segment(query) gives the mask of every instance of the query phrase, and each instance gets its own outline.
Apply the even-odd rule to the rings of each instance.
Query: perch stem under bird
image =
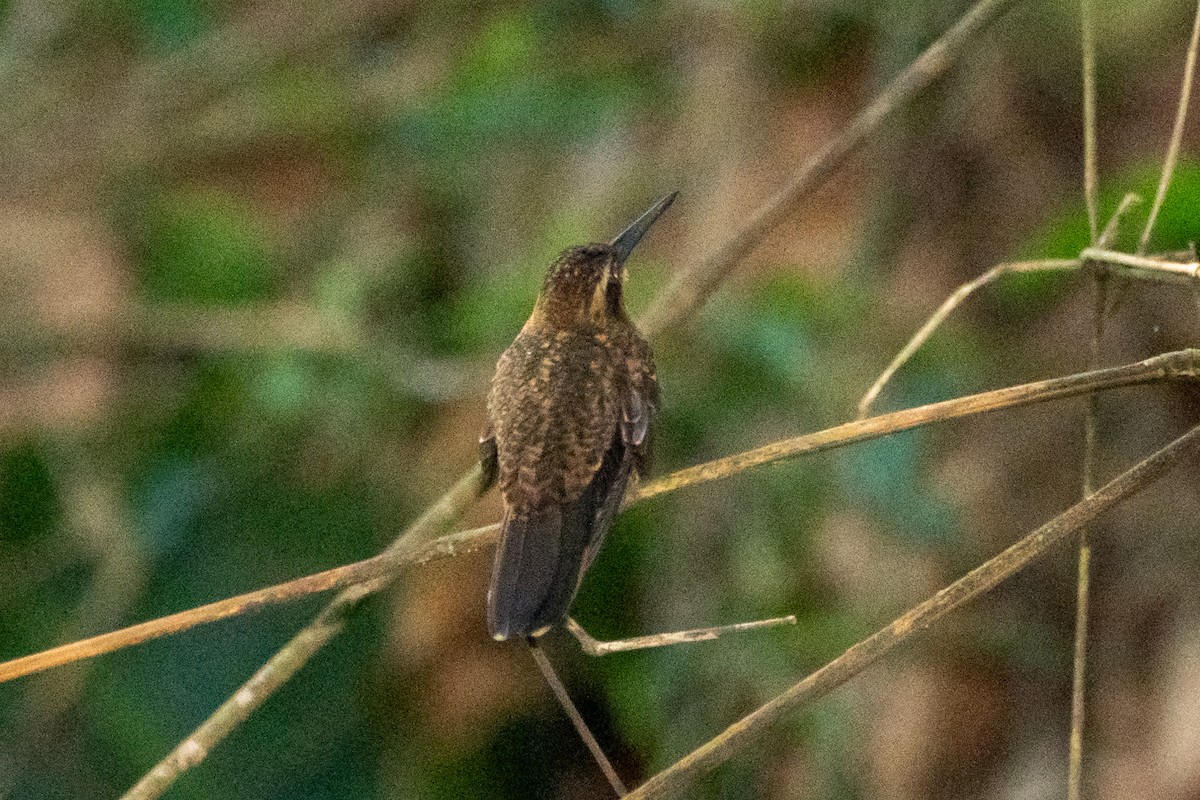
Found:
[[[487,399],[488,420],[481,438],[481,458],[487,482],[498,482],[504,505],[504,514],[488,597],[487,613],[489,633],[498,640],[537,637],[564,620],[584,574],[594,560],[634,473],[645,474],[659,394],[651,348],[625,312],[623,293],[626,261],[637,244],[678,195],[674,192],[654,204],[608,244],[594,243],[567,248],[552,262],[530,317],[498,362]]]

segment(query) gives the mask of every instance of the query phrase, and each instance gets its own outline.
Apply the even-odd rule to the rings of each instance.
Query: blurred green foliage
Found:
[[[272,295],[272,269],[269,240],[266,230],[256,218],[254,208],[231,196],[214,192],[191,192],[184,190],[173,195],[151,199],[138,217],[131,235],[139,238],[137,256],[141,271],[142,292],[149,298],[174,301],[236,305],[266,299]]]

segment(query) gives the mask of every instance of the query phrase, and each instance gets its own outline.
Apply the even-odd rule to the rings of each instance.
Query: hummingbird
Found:
[[[498,361],[487,399],[487,421],[479,441],[485,488],[498,481],[505,509],[487,600],[487,629],[496,640],[523,638],[531,642],[565,618],[584,574],[593,562],[623,498],[631,474],[645,475],[659,391],[651,348],[626,313],[623,295],[627,259],[636,245],[676,198],[677,192],[660,199],[610,242],[568,247],[551,263],[528,321]]]

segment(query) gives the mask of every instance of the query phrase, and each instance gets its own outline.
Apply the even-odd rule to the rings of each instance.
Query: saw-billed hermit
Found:
[[[608,244],[593,243],[567,248],[550,266],[530,317],[498,362],[487,400],[488,421],[480,440],[485,486],[498,479],[505,513],[487,599],[488,631],[498,640],[539,636],[563,619],[620,506],[631,473],[644,474],[659,394],[651,349],[626,313],[623,298],[626,262],[633,249],[677,195],[672,194],[657,202]]]

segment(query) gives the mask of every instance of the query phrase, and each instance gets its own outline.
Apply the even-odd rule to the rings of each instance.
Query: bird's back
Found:
[[[510,512],[519,515],[550,504],[577,499],[592,479],[613,440],[619,416],[617,360],[596,331],[550,331],[528,330],[522,332],[500,359],[487,401],[497,446],[499,486]]]

